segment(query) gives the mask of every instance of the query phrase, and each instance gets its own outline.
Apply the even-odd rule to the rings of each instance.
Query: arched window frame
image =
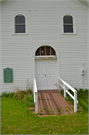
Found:
[[[75,19],[74,15],[67,13],[63,15],[62,16],[62,34],[64,35],[68,35],[66,34],[71,35],[77,34],[76,33],[76,26]],[[73,19],[73,32],[72,33],[68,32],[70,33],[65,33],[64,30],[64,21],[63,20],[64,16],[71,16]]]
[[[46,45],[42,45],[44,46],[41,46],[37,49],[35,53],[35,57],[51,57],[56,56],[56,50],[55,52],[54,48],[51,48],[53,47]],[[42,50],[43,50],[43,54],[42,55]],[[38,51],[39,54],[37,54]],[[46,50],[49,49],[48,51]],[[48,53],[48,54],[47,55],[47,53]],[[52,55],[52,53],[53,53],[53,54]],[[42,49],[42,48],[43,48],[43,49]]]
[[[28,25],[27,20],[27,16],[23,13],[18,13],[13,16],[12,31],[12,34],[21,35],[23,35],[28,34],[27,27],[28,27],[27,23]],[[21,15],[25,17],[25,33],[15,33],[15,17],[19,15]]]

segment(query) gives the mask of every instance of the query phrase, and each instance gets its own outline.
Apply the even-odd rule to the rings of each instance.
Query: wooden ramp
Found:
[[[62,115],[66,114],[64,115],[71,114],[73,113],[73,108],[71,108],[71,107],[64,98],[58,90],[38,90],[38,114],[43,115]]]

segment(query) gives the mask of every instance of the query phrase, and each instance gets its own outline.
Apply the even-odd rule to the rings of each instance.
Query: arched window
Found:
[[[25,17],[22,15],[17,15],[15,18],[15,33],[25,33],[26,32],[25,27]]]
[[[69,15],[65,15],[63,18],[63,23],[64,33],[73,33],[74,32],[73,29],[73,17]]]
[[[48,46],[40,46],[42,47],[38,48],[35,54],[35,56],[43,56],[52,55],[56,55],[56,53],[54,49],[52,47]]]

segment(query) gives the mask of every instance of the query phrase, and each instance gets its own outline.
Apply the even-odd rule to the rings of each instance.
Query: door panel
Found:
[[[48,88],[46,86],[46,79],[45,75],[46,71],[46,67],[45,62],[42,61],[44,60],[36,60],[36,69],[35,67],[36,71],[36,76],[37,86],[39,90],[44,89]]]
[[[42,90],[53,89],[57,89],[55,85],[57,82],[57,61],[55,60],[36,60],[36,69],[35,67],[36,71],[36,77],[38,90]]]
[[[48,89],[57,89],[55,85],[57,82],[57,61],[55,60],[49,60],[47,63],[47,69],[48,83]]]

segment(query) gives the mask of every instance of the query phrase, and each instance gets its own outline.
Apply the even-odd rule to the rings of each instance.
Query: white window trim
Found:
[[[75,19],[74,15],[73,15],[70,13],[66,13],[64,14],[63,14],[61,18],[62,21],[61,25],[62,23],[61,29],[62,27],[62,35],[76,35],[76,26]],[[64,33],[64,26],[63,17],[67,15],[72,16],[73,20],[73,33]]]
[[[36,61],[37,60],[42,59],[57,59],[57,56],[53,55],[48,55],[44,56],[35,56]]]
[[[28,30],[27,27],[28,29],[27,17],[24,13],[16,13],[13,17],[12,30],[12,35],[27,35],[28,34]],[[18,15],[23,15],[25,18],[25,33],[15,33],[15,17]]]

